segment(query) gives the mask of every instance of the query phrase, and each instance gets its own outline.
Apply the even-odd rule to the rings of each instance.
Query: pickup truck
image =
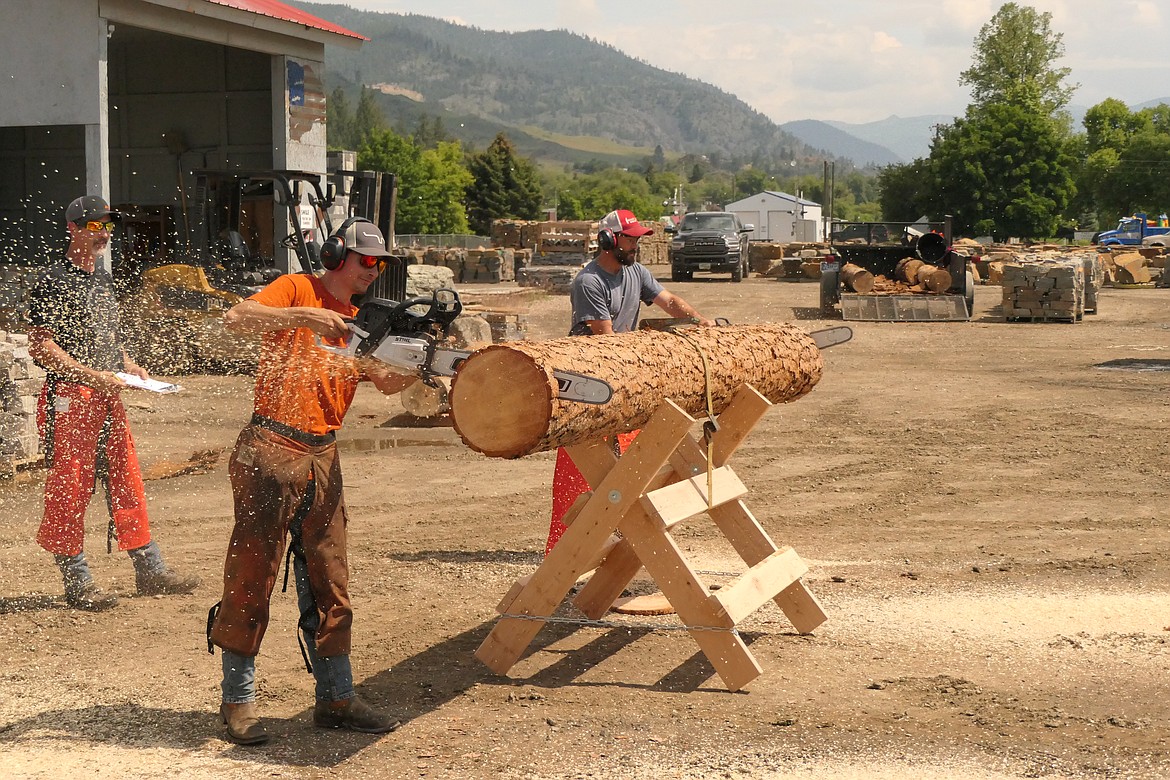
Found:
[[[1139,213],[1119,220],[1118,227],[1113,230],[1099,232],[1094,238],[1094,243],[1105,246],[1128,245],[1144,245],[1148,246],[1154,243],[1149,239],[1160,236],[1170,236],[1170,221],[1164,213],[1157,218],[1151,217],[1144,213]]]
[[[754,229],[754,225],[742,223],[736,214],[729,212],[692,212],[684,215],[677,226],[666,226],[665,231],[675,236],[670,243],[671,281],[691,281],[694,271],[730,272],[732,282],[740,282],[747,275],[749,266],[748,234]]]

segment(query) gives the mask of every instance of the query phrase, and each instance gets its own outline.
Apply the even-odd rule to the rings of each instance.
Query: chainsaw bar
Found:
[[[612,387],[603,380],[574,372],[554,370],[553,375],[558,384],[558,399],[590,404],[605,404],[612,398],[613,392]],[[450,376],[454,374],[462,362],[472,355],[471,351],[436,349],[429,371],[435,375]]]
[[[852,329],[846,326],[838,326],[812,332],[808,334],[812,337],[817,347],[821,350],[850,341],[853,335]]]

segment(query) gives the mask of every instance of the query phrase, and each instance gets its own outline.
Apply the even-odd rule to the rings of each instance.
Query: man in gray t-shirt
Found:
[[[609,212],[601,221],[598,238],[599,254],[574,279],[570,293],[572,320],[570,335],[596,335],[628,332],[636,328],[641,304],[655,304],[675,318],[689,318],[697,324],[708,327],[716,325],[714,321],[703,317],[683,299],[665,290],[644,266],[635,261],[637,242],[641,236],[651,234],[653,230],[638,223],[633,213],[627,210]],[[554,474],[552,515],[546,549],[546,556],[566,530],[563,517],[576,498],[591,488],[562,447],[558,452]],[[619,448],[623,451],[638,433],[634,431],[617,437]]]
[[[640,304],[657,305],[673,317],[693,319],[698,325],[713,326],[715,321],[704,318],[684,300],[664,289],[644,266],[636,262],[636,248],[639,237],[653,233],[653,229],[641,225],[631,211],[617,210],[609,213],[601,220],[598,238],[599,253],[574,279],[570,293],[572,316],[570,335],[592,335],[633,331],[637,326]]]

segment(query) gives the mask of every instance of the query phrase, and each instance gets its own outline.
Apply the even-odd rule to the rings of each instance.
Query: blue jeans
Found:
[[[352,670],[348,654],[322,658],[317,655],[315,638],[319,622],[315,599],[312,592],[302,547],[299,519],[290,526],[294,578],[298,597],[298,610],[304,618],[301,626],[306,649],[316,682],[316,700],[321,701],[343,701],[354,697]],[[221,686],[224,703],[235,704],[255,701],[255,657],[242,656],[227,650],[222,650],[223,680]]]

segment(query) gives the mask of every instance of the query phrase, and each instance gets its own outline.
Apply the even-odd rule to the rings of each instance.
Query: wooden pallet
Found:
[[[35,456],[22,458],[14,458],[6,456],[0,456],[0,479],[11,479],[16,477],[17,475],[39,469],[44,467],[44,454],[39,454]]]
[[[808,634],[828,618],[801,579],[808,568],[791,547],[778,548],[744,504],[747,488],[726,462],[772,404],[749,385],[743,385],[722,415],[709,446],[689,433],[696,420],[667,399],[623,456],[615,456],[607,440],[570,447],[569,454],[593,490],[582,495],[565,516],[567,531],[534,573],[517,581],[499,603],[500,619],[474,655],[498,674],[507,674],[578,580],[593,572],[573,602],[592,621],[605,615],[644,566],[726,686],[735,692],[763,673],[735,626],[770,600],[776,603],[800,633]],[[735,581],[716,590],[709,588],[670,534],[683,520],[707,513],[748,567]]]

